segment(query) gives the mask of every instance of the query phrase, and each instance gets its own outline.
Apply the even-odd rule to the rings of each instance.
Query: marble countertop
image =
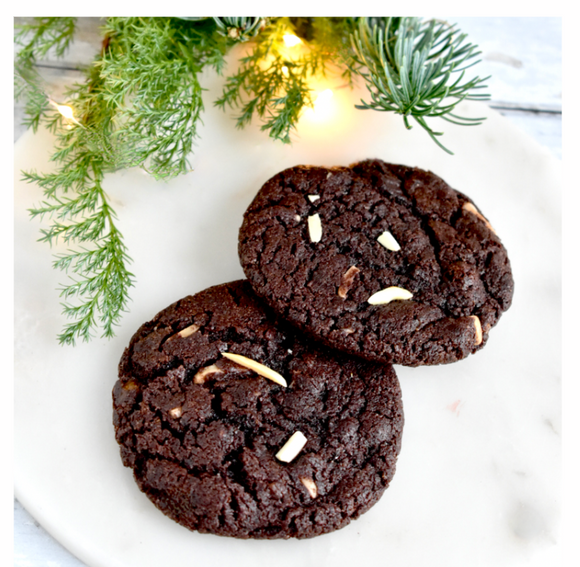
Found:
[[[510,121],[551,152],[559,160],[562,154],[561,137],[562,120],[561,109],[562,68],[561,66],[561,18],[454,18],[461,29],[469,34],[471,40],[479,45],[482,51],[482,63],[478,72],[483,75],[491,74],[490,87],[492,98],[490,105]],[[14,505],[14,565],[18,567],[38,567],[43,566],[80,567],[84,565],[57,542],[29,515],[16,499]],[[42,71],[53,90],[53,98],[57,98],[67,85],[81,77],[76,67],[90,61],[100,42],[97,18],[81,18],[79,37],[65,60],[48,62],[43,66]],[[23,115],[22,107],[15,103],[15,117],[14,140],[18,140],[24,131],[20,123]]]

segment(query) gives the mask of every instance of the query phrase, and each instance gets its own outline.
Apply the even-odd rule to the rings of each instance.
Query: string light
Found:
[[[336,123],[340,118],[338,111],[338,102],[335,98],[333,90],[315,79],[311,82],[313,105],[304,109],[304,115],[305,121],[302,128],[309,124],[319,129],[322,124],[327,125],[332,122]]]
[[[336,110],[332,100],[334,95],[333,91],[328,88],[318,93],[313,105],[313,118],[318,122],[325,122],[331,119],[335,113]]]
[[[302,43],[302,40],[297,36],[291,33],[287,33],[283,36],[283,40],[284,42],[286,47],[290,48],[298,45]]]
[[[61,105],[52,100],[49,100],[50,104],[52,104],[63,117],[71,121],[80,126],[82,125],[78,121],[74,116],[74,113],[72,107],[65,105]]]
[[[328,105],[334,94],[331,89],[327,89],[319,93],[314,103],[315,110],[319,109],[324,108]]]

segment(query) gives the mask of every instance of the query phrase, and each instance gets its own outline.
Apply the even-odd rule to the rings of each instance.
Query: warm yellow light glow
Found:
[[[325,144],[335,144],[337,139],[345,140],[345,137],[356,122],[354,115],[350,91],[342,84],[334,80],[329,80],[323,77],[311,77],[308,84],[311,90],[312,105],[304,109],[298,129],[302,139],[315,141]],[[356,111],[359,115],[362,113]]]
[[[326,120],[330,118],[333,112],[333,106],[332,102],[333,96],[333,91],[329,88],[318,93],[318,95],[315,100],[313,109],[317,120]]]
[[[73,109],[69,106],[56,104],[57,109],[65,118],[70,119],[74,119]]]
[[[337,103],[334,99],[334,93],[330,88],[319,90],[315,88],[313,95],[314,102],[311,108],[305,109],[305,116],[310,122],[319,124],[328,123],[333,120],[336,119],[338,110]]]
[[[282,69],[282,74],[287,77],[288,77],[289,73],[288,67],[287,66],[283,66]]]
[[[288,47],[293,47],[302,43],[301,39],[295,35],[290,33],[288,33],[283,36],[283,40],[287,48]]]
[[[80,124],[74,116],[74,113],[72,107],[65,105],[61,105],[57,103],[52,100],[49,100],[50,104],[52,104],[64,118],[71,121],[80,126]]]
[[[331,89],[327,89],[319,93],[314,103],[315,110],[321,109],[328,105],[333,96],[333,92]]]

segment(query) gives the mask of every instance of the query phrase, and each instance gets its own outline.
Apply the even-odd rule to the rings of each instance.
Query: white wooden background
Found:
[[[468,33],[470,41],[478,44],[482,52],[482,61],[476,69],[480,76],[492,75],[488,84],[491,95],[490,105],[552,153],[557,159],[561,159],[562,105],[562,18],[457,18],[447,17],[449,21],[456,22],[461,30]],[[82,563],[61,546],[14,500],[14,567],[84,567]],[[100,47],[99,18],[79,18],[77,39],[63,60],[49,59],[40,65],[40,70],[48,84],[49,93],[55,101],[62,101],[62,94],[66,87],[83,78],[78,68],[90,62]],[[14,142],[26,131],[21,122],[24,115],[22,102],[14,102]],[[27,18],[15,18],[16,23]]]

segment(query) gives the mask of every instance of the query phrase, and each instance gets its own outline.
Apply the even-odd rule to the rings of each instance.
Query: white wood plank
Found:
[[[547,107],[561,110],[562,98],[562,18],[505,17],[493,18],[448,18],[457,24],[460,29],[468,34],[469,41],[478,45],[482,53],[482,61],[472,70],[479,76],[491,75],[489,82],[489,91],[493,102],[516,103],[523,107]]]
[[[562,115],[551,113],[541,113],[514,111],[508,110],[500,110],[499,112],[542,145],[550,150],[555,157],[562,160]]]
[[[103,23],[103,18],[85,17],[77,18],[75,37],[68,50],[62,58],[57,58],[53,50],[42,63],[59,67],[73,67],[78,68],[90,64],[101,48],[103,39],[100,29]],[[28,18],[16,17],[14,19],[16,25],[30,22],[34,18]]]

